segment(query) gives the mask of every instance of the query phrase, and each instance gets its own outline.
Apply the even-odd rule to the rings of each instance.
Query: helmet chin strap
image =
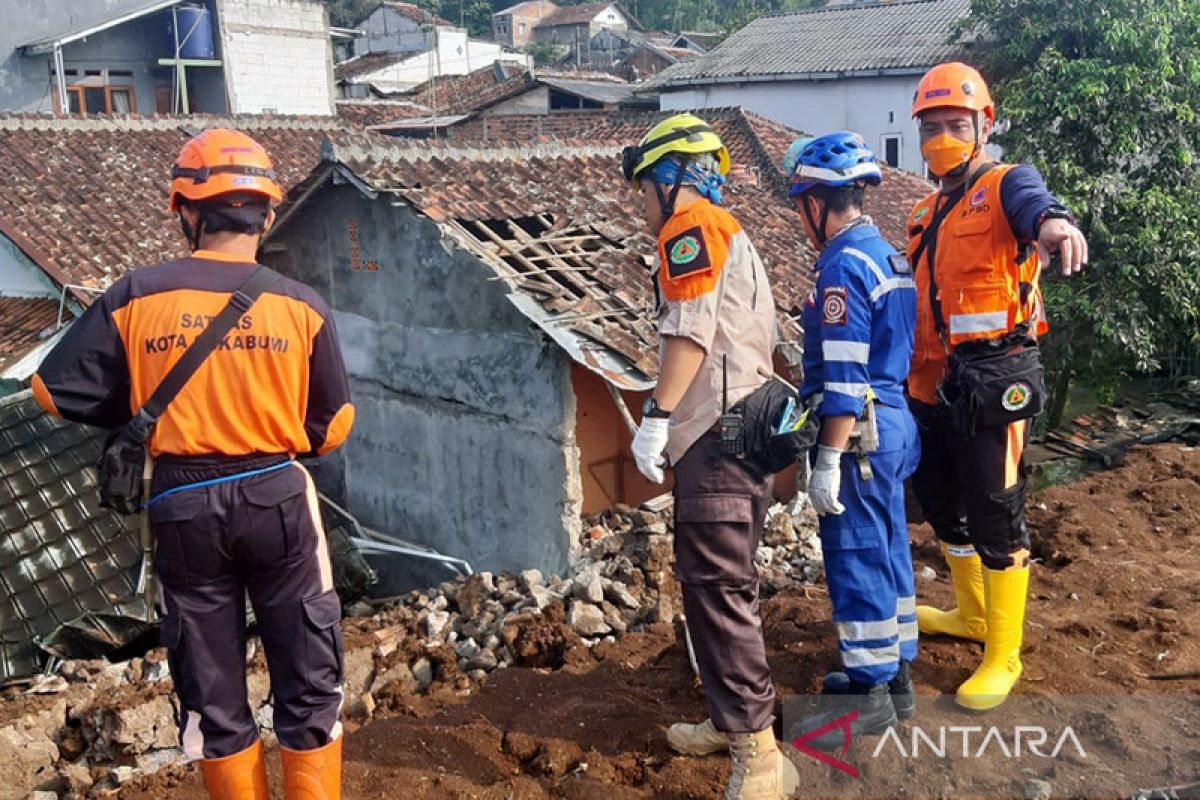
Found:
[[[658,201],[662,210],[662,215],[664,222],[673,216],[679,192],[682,187],[685,173],[689,162],[684,160],[680,162],[675,179],[668,195],[664,195],[662,187],[656,180],[653,184]]]
[[[200,249],[200,240],[203,233],[203,217],[199,215],[197,223],[194,227],[189,223],[185,215],[181,211],[179,218],[183,233],[188,242],[191,249],[194,252]]]
[[[827,241],[826,231],[829,215],[829,208],[828,203],[823,204],[821,214],[820,223],[819,228],[814,220],[809,205],[807,196],[802,196],[801,208],[805,218],[817,239],[816,243],[819,249],[823,249]]]

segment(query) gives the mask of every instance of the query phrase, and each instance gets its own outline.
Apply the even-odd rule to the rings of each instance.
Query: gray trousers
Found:
[[[762,731],[772,725],[775,697],[766,657],[758,599],[759,582],[754,558],[771,498],[770,477],[751,462],[722,454],[719,435],[711,430],[693,445],[674,467],[676,577],[681,583],[684,607],[710,715],[718,731],[733,733]]]
[[[274,728],[283,747],[296,751],[319,748],[340,737],[343,660],[339,600],[334,590],[328,549],[318,511],[316,493],[308,473],[297,463],[267,473],[202,488],[190,488],[165,497],[150,507],[151,524],[157,541],[155,564],[166,608],[161,631],[180,707],[179,720],[184,751],[192,759],[225,757],[246,749],[258,739],[257,726],[248,703],[246,679],[246,597],[249,593],[267,658],[274,701]],[[160,459],[156,466],[152,493],[280,462],[281,456],[236,460],[202,457]]]

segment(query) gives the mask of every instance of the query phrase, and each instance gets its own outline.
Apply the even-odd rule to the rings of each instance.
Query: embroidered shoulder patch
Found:
[[[822,305],[823,313],[823,323],[827,325],[845,325],[848,321],[847,288],[843,286],[831,286],[824,289]]]
[[[706,245],[701,227],[695,226],[684,231],[665,242],[663,248],[666,254],[668,277],[674,280],[695,273],[707,271],[712,267],[711,258]]]
[[[888,257],[889,263],[895,273],[900,275],[909,274],[913,271],[906,257],[898,254],[893,254]]]

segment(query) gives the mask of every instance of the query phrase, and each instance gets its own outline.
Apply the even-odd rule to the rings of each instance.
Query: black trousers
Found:
[[[676,575],[681,584],[685,613],[711,718],[718,730],[731,733],[756,732],[772,726],[775,696],[766,657],[758,599],[759,581],[754,558],[771,498],[770,478],[750,462],[722,454],[719,434],[709,431],[689,449],[674,468]]]
[[[246,680],[245,598],[249,593],[267,657],[274,700],[274,728],[283,747],[294,750],[316,749],[336,739],[341,733],[343,663],[339,600],[334,590],[328,549],[318,511],[316,492],[308,473],[298,464],[292,463],[276,471],[202,488],[190,488],[165,497],[150,507],[151,522],[157,542],[155,565],[166,607],[161,631],[180,706],[181,739],[186,754],[192,759],[228,757],[254,744],[259,734],[248,703]],[[237,461],[217,458],[165,458],[156,463],[152,493],[281,461],[275,456]]]
[[[911,482],[924,515],[940,540],[952,545],[974,546],[985,567],[1002,571],[1029,557],[1030,541],[1025,516],[1027,478],[1023,455],[1029,438],[1032,420],[1023,420],[1005,426],[979,429],[971,436],[958,433],[945,406],[934,406],[910,399],[910,408],[917,423],[921,441],[921,459]]]

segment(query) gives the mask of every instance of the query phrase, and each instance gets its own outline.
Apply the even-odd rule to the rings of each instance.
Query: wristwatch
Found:
[[[651,396],[644,401],[642,408],[642,414],[644,418],[670,418],[671,411],[661,408],[655,398]]]
[[[1037,218],[1035,226],[1035,231],[1040,233],[1040,228],[1046,220],[1053,219],[1062,219],[1068,221],[1071,225],[1076,225],[1076,220],[1071,211],[1064,206],[1060,205],[1052,205],[1040,214]]]

